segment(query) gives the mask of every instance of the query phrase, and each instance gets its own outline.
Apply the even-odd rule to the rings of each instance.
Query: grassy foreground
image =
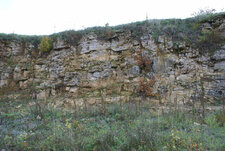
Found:
[[[153,110],[151,104],[143,104],[140,106],[133,104],[115,105],[109,105],[104,108],[98,107],[93,107],[80,110],[76,110],[72,108],[69,110],[62,107],[56,107],[55,102],[49,101],[37,101],[10,99],[0,99],[0,150],[73,150],[77,151],[81,150],[88,151],[136,151],[146,151],[150,150],[155,151],[159,150],[168,151],[200,150],[205,151],[209,150],[222,151],[225,147],[225,129],[224,125],[225,115],[222,111],[211,112],[206,115],[204,120],[197,112],[189,113],[179,110],[172,110],[168,113],[159,114],[158,110]]]

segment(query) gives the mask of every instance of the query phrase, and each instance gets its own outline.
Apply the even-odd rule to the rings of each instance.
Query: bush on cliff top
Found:
[[[53,45],[52,41],[49,37],[45,36],[43,37],[42,37],[40,45],[40,52],[46,52],[50,51],[53,47]]]

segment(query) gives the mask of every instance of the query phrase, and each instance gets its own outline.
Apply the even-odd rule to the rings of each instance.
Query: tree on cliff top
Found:
[[[46,52],[50,51],[53,47],[53,45],[52,41],[49,37],[45,36],[43,37],[42,37],[40,45],[40,51],[42,52]]]

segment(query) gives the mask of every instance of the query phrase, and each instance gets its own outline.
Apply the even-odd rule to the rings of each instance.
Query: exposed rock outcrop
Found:
[[[17,41],[0,41],[0,56],[5,59],[0,60],[0,90],[10,86],[10,82],[17,85],[24,91],[32,91],[32,96],[34,92],[37,99],[42,99],[48,97],[54,97],[62,94],[66,94],[75,97],[80,104],[84,104],[85,99],[90,104],[101,103],[102,97],[108,103],[123,100],[129,100],[131,97],[138,98],[138,90],[140,86],[140,77],[145,77],[149,80],[154,79],[154,85],[150,87],[153,89],[151,97],[146,97],[149,101],[158,99],[160,103],[172,102],[175,98],[180,102],[187,103],[197,96],[197,93],[201,93],[200,83],[202,79],[209,79],[203,81],[205,94],[205,98],[213,101],[214,98],[225,98],[225,45],[216,51],[211,57],[208,53],[200,55],[199,51],[182,41],[175,45],[171,37],[161,36],[156,41],[151,34],[143,34],[139,41],[133,38],[130,31],[126,31],[115,34],[113,39],[107,40],[98,39],[96,34],[90,33],[83,36],[77,45],[71,45],[59,38],[54,43],[53,50],[47,55],[43,57],[31,57],[36,48],[29,42],[25,45]],[[136,55],[141,55],[152,61],[150,64],[145,63],[145,60],[138,60]],[[215,27],[208,23],[206,23],[202,26],[206,30],[211,30]],[[224,32],[224,22],[217,27],[219,31]],[[151,66],[148,70],[143,69],[140,63]],[[179,49],[179,54],[175,53]]]

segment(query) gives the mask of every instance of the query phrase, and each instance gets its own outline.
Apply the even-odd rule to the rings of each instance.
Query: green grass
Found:
[[[70,108],[70,110],[60,106],[56,107],[54,101],[48,100],[49,101],[1,99],[0,126],[0,149],[13,150],[61,150],[108,151],[110,150],[115,151],[140,150],[138,151],[149,150],[155,151],[158,150],[168,151],[179,150],[209,150],[222,151],[225,146],[225,140],[224,113],[219,111],[208,113],[204,122],[199,122],[201,117],[197,115],[193,115],[182,111],[171,111],[160,116],[157,111],[152,111],[152,105],[148,104],[144,104],[140,106],[133,104],[118,105],[118,104],[107,105],[105,109],[95,106],[84,109],[80,109]]]

